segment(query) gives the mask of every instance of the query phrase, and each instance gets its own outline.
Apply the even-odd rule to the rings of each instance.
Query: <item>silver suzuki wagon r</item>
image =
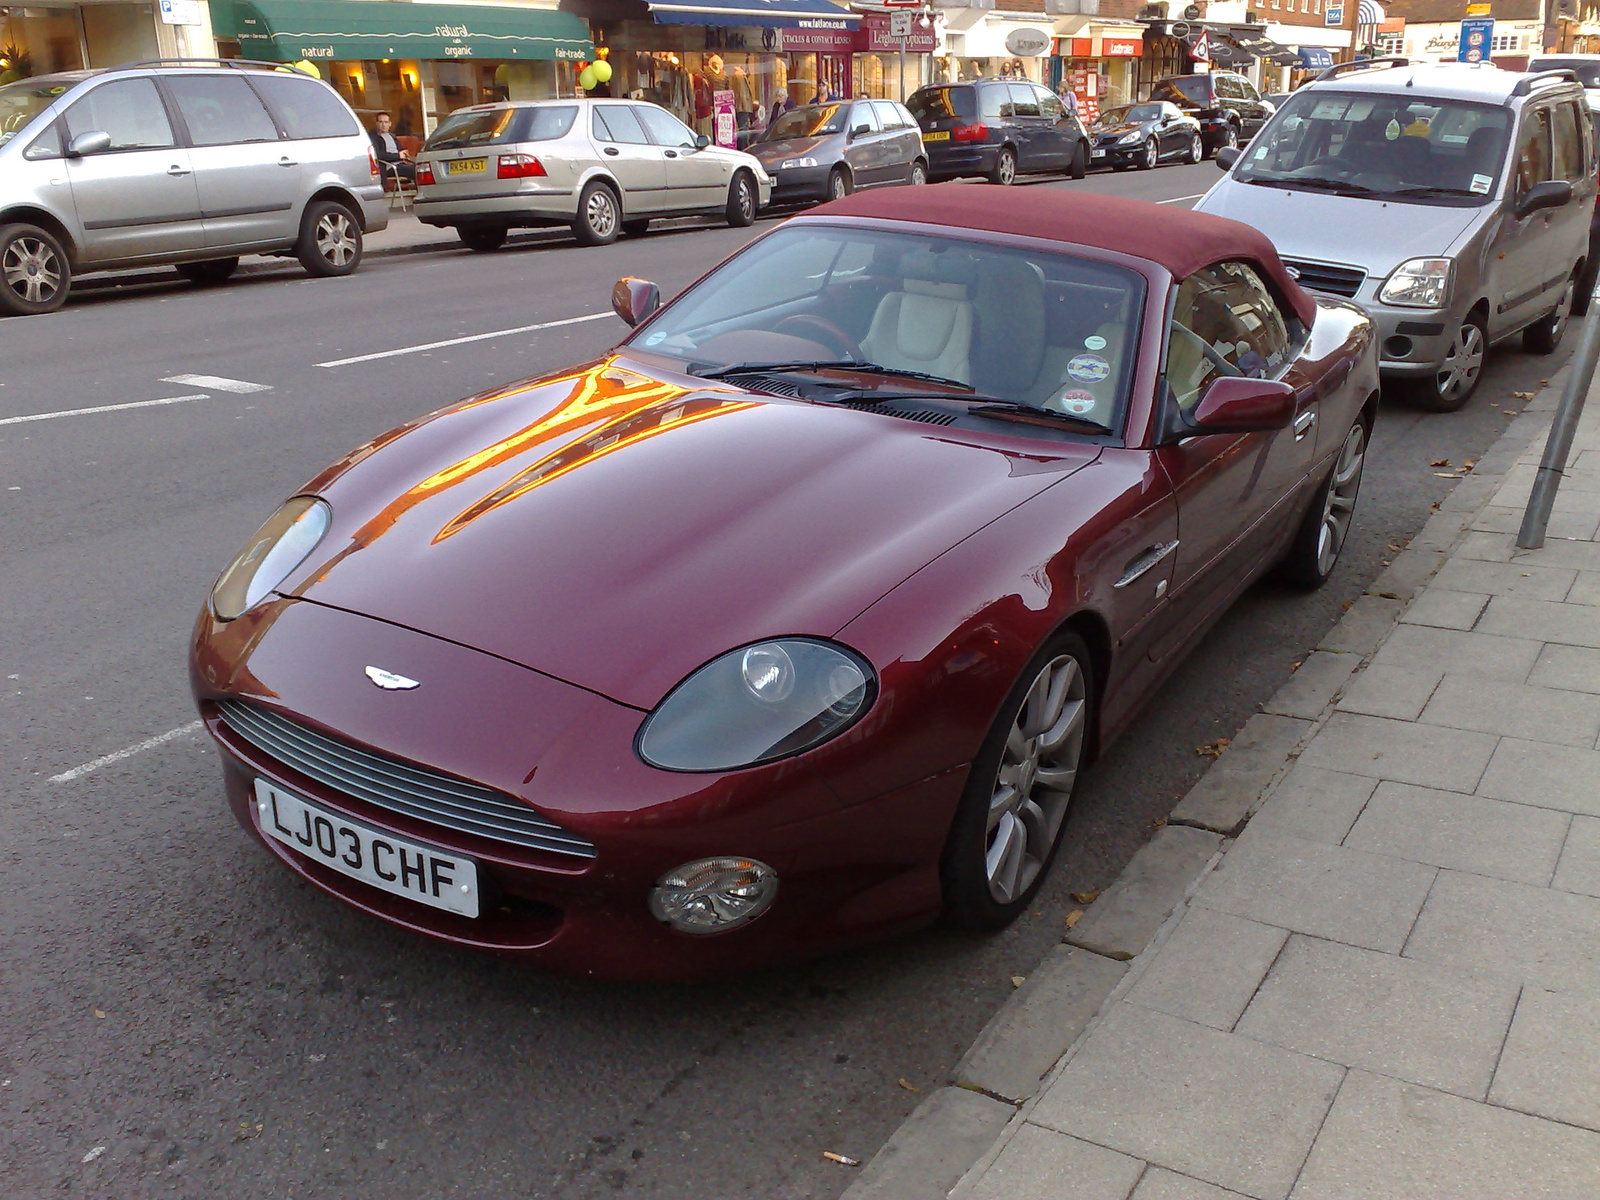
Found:
[[[1520,332],[1529,351],[1550,353],[1563,334],[1588,252],[1590,218],[1596,195],[1596,150],[1581,86],[1568,71],[1521,75],[1486,65],[1411,65],[1404,59],[1380,59],[1333,68],[1293,94],[1247,150],[1218,155],[1228,173],[1195,208],[1245,222],[1265,231],[1307,288],[1356,299],[1379,325],[1381,372],[1407,388],[1418,406],[1434,411],[1458,410],[1476,389],[1488,343]]]
[[[348,275],[362,259],[363,232],[384,229],[389,216],[371,143],[349,107],[328,84],[266,63],[181,61],[34,77],[0,87],[0,314],[38,314],[64,303],[74,274],[169,262],[195,283],[217,283],[231,275],[241,254],[293,254],[312,275]]]

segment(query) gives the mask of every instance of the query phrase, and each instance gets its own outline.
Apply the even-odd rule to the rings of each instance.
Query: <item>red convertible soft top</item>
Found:
[[[818,215],[872,217],[983,230],[1020,236],[1056,238],[1064,242],[1105,249],[1158,263],[1180,280],[1201,267],[1226,259],[1245,259],[1258,264],[1307,328],[1313,323],[1316,301],[1288,274],[1271,242],[1257,230],[1238,221],[1176,207],[1082,191],[1043,187],[999,187],[950,183],[930,186],[881,189],[858,193],[811,210]]]

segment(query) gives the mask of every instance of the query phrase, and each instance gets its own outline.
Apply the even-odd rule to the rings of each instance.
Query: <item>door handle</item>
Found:
[[[1304,439],[1313,427],[1316,420],[1315,412],[1307,411],[1301,413],[1295,418],[1293,426],[1295,440],[1300,441]]]
[[[618,156],[620,152],[616,147],[608,146],[603,148],[603,153],[609,156]]]
[[[185,176],[191,173],[190,169],[185,168],[178,164],[173,164],[168,168],[166,173],[170,176],[177,177]]]
[[[1179,540],[1174,540],[1169,543],[1148,547],[1127,564],[1123,573],[1113,586],[1119,589],[1130,585],[1170,555],[1179,545]]]
[[[299,165],[297,160],[293,160],[287,157],[281,157],[277,164],[284,167],[294,167]]]
[[[664,150],[664,156],[668,158],[674,158],[678,157],[677,151],[670,149]]]

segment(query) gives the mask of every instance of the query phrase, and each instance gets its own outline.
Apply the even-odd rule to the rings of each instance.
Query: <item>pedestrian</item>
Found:
[[[392,118],[389,112],[378,112],[375,118],[375,128],[369,133],[373,148],[383,173],[408,182],[414,181],[415,171],[411,153],[401,148],[392,129]]]
[[[791,110],[797,106],[787,91],[779,91],[773,103],[770,116],[767,123],[769,126],[777,121],[782,114]]]

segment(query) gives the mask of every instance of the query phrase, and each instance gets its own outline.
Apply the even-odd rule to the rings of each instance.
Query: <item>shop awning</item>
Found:
[[[1247,67],[1254,57],[1248,51],[1231,41],[1219,32],[1208,32],[1209,61],[1219,65],[1228,66]]]
[[[855,30],[860,22],[859,15],[828,0],[646,0],[651,16],[657,23],[709,26],[812,29],[827,30]]]
[[[1332,51],[1324,47],[1300,47],[1298,52],[1299,56],[1299,64],[1303,69],[1318,70],[1326,69],[1334,66]]]
[[[1236,26],[1228,31],[1228,38],[1254,57],[1283,66],[1297,66],[1300,62],[1299,55],[1280,44],[1260,34],[1242,30]]]
[[[588,60],[594,53],[586,22],[566,12],[497,6],[376,2],[372,0],[211,0],[211,16],[216,37],[237,39],[244,58],[269,61],[411,59],[531,59]]]
[[[1384,8],[1375,0],[1359,0],[1357,25],[1378,25],[1383,23],[1387,18]]]

